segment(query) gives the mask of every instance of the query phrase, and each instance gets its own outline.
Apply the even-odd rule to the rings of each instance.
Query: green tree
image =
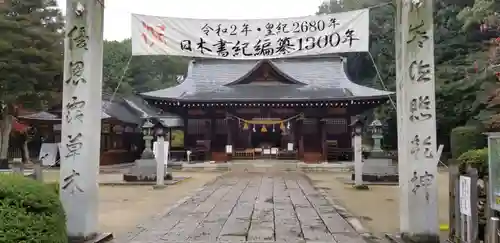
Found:
[[[18,102],[22,101],[24,107],[33,108],[38,108],[46,106],[54,100],[58,99],[61,90],[62,64],[63,51],[61,30],[63,26],[62,17],[55,1],[39,0],[24,0],[22,1],[11,1],[9,6],[0,7],[0,31],[2,38],[0,38],[0,100],[1,104],[0,143],[0,167],[6,167],[9,138],[12,125],[12,120],[15,115],[15,106]]]
[[[465,30],[463,22],[456,19],[463,9],[475,4],[475,0],[444,0],[435,2],[434,25],[436,80],[436,94],[438,134],[439,143],[448,144],[450,131],[457,126],[480,121],[482,116],[486,115],[489,93],[494,85],[488,76],[483,75],[481,71],[488,59],[487,49],[483,43],[488,37],[477,28]],[[373,6],[378,6],[370,9],[370,52],[386,86],[390,90],[395,90],[395,52],[394,33],[395,9],[393,5],[384,0],[373,0],[341,1],[331,0],[319,6],[318,14],[346,11]],[[348,53],[347,58],[347,68],[349,76],[357,83],[382,89],[381,83],[375,72],[373,63],[368,53]],[[380,117],[388,122],[390,131],[396,131],[396,112],[392,105],[386,105],[377,109]],[[390,145],[396,145],[398,139],[394,136],[386,141]]]
[[[463,9],[458,16],[458,19],[462,21],[464,30],[468,30],[472,27],[482,24],[484,24],[483,27],[496,29],[496,32],[499,33],[498,27],[500,26],[500,2],[493,0],[475,0],[472,6],[468,6]]]
[[[103,77],[104,91],[113,92],[116,88],[123,77],[123,80],[120,85],[118,92],[123,94],[127,94],[135,92],[145,92],[169,87],[177,84],[176,79],[178,75],[185,75],[187,68],[188,60],[180,57],[160,56],[131,56],[131,40],[127,39],[123,41],[105,41],[104,46]],[[131,62],[126,70],[125,69],[129,61]]]

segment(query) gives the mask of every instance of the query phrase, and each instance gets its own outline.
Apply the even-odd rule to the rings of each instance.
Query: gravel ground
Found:
[[[160,190],[153,189],[152,186],[100,186],[99,191],[99,228],[101,232],[111,232],[116,235],[124,234],[135,228],[135,226],[147,220],[166,208],[174,204],[179,200],[193,193],[193,191],[214,180],[223,173],[213,172],[173,172],[174,177],[191,177],[179,183]],[[55,170],[46,172],[44,176],[45,181],[57,181],[59,176],[59,172]],[[107,176],[116,178],[116,174],[100,174],[101,180],[106,180]]]
[[[377,236],[382,236],[386,233],[395,233],[399,231],[399,190],[398,186],[378,186],[370,185],[370,190],[366,191],[361,191],[353,189],[351,185],[344,184],[340,178],[350,178],[350,173],[307,173],[317,188],[324,189],[329,195],[333,199],[348,210],[349,212],[358,217],[364,226],[370,231]],[[438,196],[439,204],[439,220],[441,224],[448,224],[448,209],[448,172],[440,172],[438,178],[439,192]],[[443,235],[447,235],[445,231]]]

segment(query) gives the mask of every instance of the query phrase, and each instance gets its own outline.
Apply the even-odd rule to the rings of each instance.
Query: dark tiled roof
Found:
[[[123,96],[119,95],[115,95],[111,102],[111,95],[107,94],[103,94],[103,112],[111,117],[112,117],[124,122],[136,124],[141,125],[145,119],[154,118],[164,119],[169,126],[182,126],[182,120],[179,116],[169,113],[163,112],[160,110],[151,106],[142,98],[138,96],[134,95]]]
[[[358,85],[350,81],[344,71],[344,65],[340,57],[312,57],[308,58],[301,58],[266,60],[281,73],[304,85],[293,85],[259,86],[229,85],[240,79],[261,64],[264,61],[246,60],[226,60],[208,59],[196,60],[191,63],[186,79],[179,85],[169,88],[140,94],[145,98],[156,99],[191,100],[207,101],[216,99],[227,100],[260,100],[264,99],[275,100],[287,99],[292,100],[314,99],[333,100],[385,98],[393,93]]]
[[[145,100],[138,96],[133,95],[127,96],[116,95],[113,97],[108,93],[103,93],[102,100],[101,119],[106,119],[113,118],[126,123],[141,125],[145,119],[162,117],[160,118],[170,119],[169,124],[182,124],[182,118],[180,121],[175,119],[180,119],[178,116],[170,113],[164,113],[157,109],[150,106]],[[60,116],[45,112],[39,112],[34,114],[24,115],[19,117],[20,119],[31,120],[51,120],[60,121]],[[52,112],[61,113],[61,109],[53,109]]]
[[[108,118],[114,118],[123,122],[127,123],[138,124],[142,124],[142,119],[122,102],[118,102],[114,99],[112,102],[105,100],[102,101],[103,113],[104,113],[110,117]]]
[[[154,117],[159,116],[157,115],[161,113],[161,111],[157,109],[150,106],[145,100],[140,97],[135,95],[130,95],[132,96],[127,96],[122,99],[133,109],[139,114],[141,118],[147,118]]]

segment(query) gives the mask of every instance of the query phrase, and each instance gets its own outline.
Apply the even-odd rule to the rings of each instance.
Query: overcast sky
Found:
[[[104,38],[108,40],[122,40],[131,36],[130,25],[130,14],[135,13],[160,16],[194,18],[241,19],[270,18],[295,17],[313,15],[323,0],[228,0],[105,0],[106,4],[105,13]],[[57,0],[63,12],[65,11],[65,6],[66,0]]]

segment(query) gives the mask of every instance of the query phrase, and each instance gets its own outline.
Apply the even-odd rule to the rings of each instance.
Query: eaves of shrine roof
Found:
[[[182,126],[182,119],[177,115],[170,113],[164,112],[161,110],[150,106],[142,97],[135,95],[127,95],[125,96],[118,94],[113,95],[109,93],[103,92],[102,96],[101,113],[101,120],[111,119],[115,119],[125,123],[142,125],[145,119],[161,119],[166,124],[172,127],[177,126]],[[27,120],[34,120],[53,121],[60,122],[61,117],[60,116],[62,112],[60,108],[61,104],[49,110],[55,114],[47,112],[41,112],[19,116],[20,119]]]
[[[42,111],[41,112],[31,113],[33,114],[22,115],[18,117],[18,118],[26,120],[46,121],[58,121],[60,120],[59,116],[56,115],[48,112]]]
[[[125,123],[135,124],[139,125],[142,124],[142,120],[140,116],[139,116],[123,103],[122,102],[118,102],[115,100],[112,101],[104,100],[102,102],[102,115],[101,119],[107,119],[112,118],[116,119]]]
[[[178,126],[182,126],[182,118],[179,123],[180,116],[166,112],[151,106],[141,97],[137,95],[126,95],[126,96],[117,94],[113,95],[108,93],[103,92],[103,115],[101,119],[114,118],[127,123],[142,124],[145,119],[159,119],[170,127]]]
[[[359,85],[349,80],[344,69],[345,64],[340,56],[329,56],[327,57],[308,57],[268,60],[263,61],[249,60],[229,60],[207,59],[193,60],[190,64],[185,80],[176,86],[165,89],[143,93],[140,95],[147,99],[160,99],[186,101],[245,101],[260,100],[264,101],[321,100],[387,99],[393,92],[379,90]],[[237,84],[238,81],[247,76],[264,62],[269,62],[270,66],[284,77],[290,80],[292,84],[277,85]]]

